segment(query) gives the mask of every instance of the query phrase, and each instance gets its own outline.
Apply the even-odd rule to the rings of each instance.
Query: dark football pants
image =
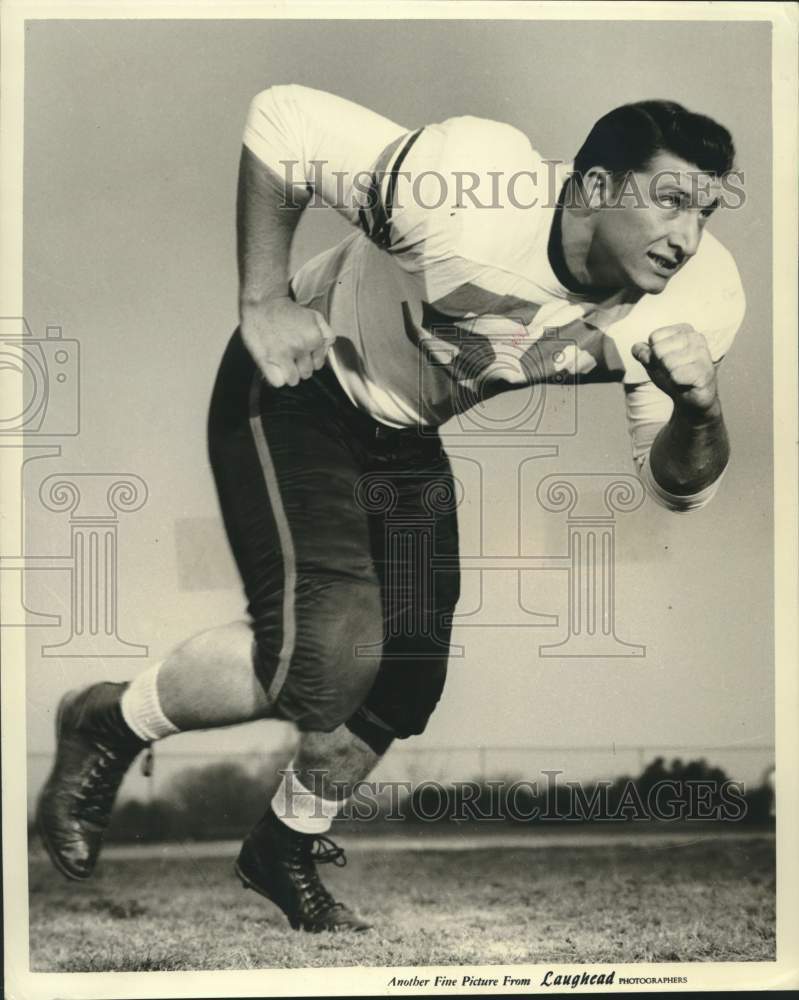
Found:
[[[224,355],[213,392],[209,420],[209,451],[227,534],[244,584],[254,636],[254,669],[278,717],[292,721],[303,731],[330,731],[344,722],[380,753],[392,739],[421,733],[441,694],[445,680],[452,614],[459,595],[458,542],[455,495],[450,465],[437,433],[422,434],[415,428],[396,430],[374,420],[352,404],[328,365],[294,387],[272,388],[260,375],[237,330]]]

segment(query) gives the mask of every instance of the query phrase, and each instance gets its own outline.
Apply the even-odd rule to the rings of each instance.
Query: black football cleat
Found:
[[[57,749],[53,768],[40,795],[36,815],[39,834],[55,867],[68,878],[79,880],[87,879],[94,869],[119,787],[126,772],[135,758],[148,744],[138,738],[125,723],[120,709],[120,697],[128,684],[100,683],[80,691],[66,694],[59,704],[56,720]]]
[[[371,925],[334,899],[322,883],[316,870],[317,863],[332,863],[340,867],[346,864],[344,850],[325,836],[296,832],[280,821],[270,809],[246,838],[235,865],[235,871],[245,889],[252,889],[278,906],[284,913],[293,929],[315,933],[325,931],[340,932],[344,931],[361,932],[370,929]]]

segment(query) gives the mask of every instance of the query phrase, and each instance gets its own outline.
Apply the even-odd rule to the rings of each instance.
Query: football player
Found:
[[[656,503],[686,513],[709,502],[727,465],[729,449],[715,371],[741,323],[745,301],[734,260],[705,225],[722,200],[735,151],[724,127],[667,100],[618,107],[597,122],[571,165],[545,162],[520,130],[494,121],[462,116],[411,131],[340,97],[293,85],[271,87],[254,98],[245,129],[238,195],[239,326],[224,352],[211,404],[208,445],[224,521],[248,599],[248,620],[210,629],[125,684],[101,683],[65,696],[59,708],[57,758],[38,805],[38,827],[55,866],[72,879],[91,875],[123,773],[142,748],[173,733],[275,717],[294,722],[300,733],[298,749],[264,815],[245,840],[235,866],[241,882],[280,906],[293,927],[309,930],[365,930],[369,923],[332,898],[317,874],[318,862],[343,862],[343,852],[326,835],[333,817],[394,741],[421,733],[444,688],[451,617],[459,596],[457,519],[451,469],[435,428],[489,396],[551,380],[616,382],[626,410],[636,468]],[[335,207],[353,226],[352,234],[289,277],[289,252],[299,219],[319,203]],[[388,511],[434,525],[435,553],[418,545],[387,551],[383,521]]]

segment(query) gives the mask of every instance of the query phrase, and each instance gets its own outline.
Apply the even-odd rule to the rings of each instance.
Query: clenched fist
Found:
[[[640,342],[633,345],[632,354],[646,369],[653,383],[672,398],[677,406],[697,414],[706,413],[717,401],[717,386],[715,369],[705,337],[688,324],[678,324],[657,329],[650,335],[648,343]]]
[[[241,320],[242,338],[268,383],[276,388],[286,385],[295,387],[301,379],[306,379],[323,366],[327,352],[336,337],[320,313],[300,305],[288,297],[277,297],[264,304],[243,309]]]

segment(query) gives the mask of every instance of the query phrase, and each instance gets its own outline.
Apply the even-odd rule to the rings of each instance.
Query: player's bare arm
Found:
[[[730,448],[718,393],[716,371],[705,337],[686,323],[662,328],[653,332],[646,343],[642,342],[633,346],[632,354],[646,369],[655,385],[673,399],[674,407],[672,416],[656,437],[650,452],[650,467],[655,480],[664,490],[676,495],[693,495],[712,485],[723,472],[729,459]]]
[[[243,340],[267,381],[275,387],[294,386],[320,368],[334,336],[326,321],[317,311],[298,305],[289,296],[289,255],[292,238],[310,194],[305,188],[295,187],[285,196],[265,166],[247,148],[243,146],[240,165],[237,207],[237,232],[240,324]]]

